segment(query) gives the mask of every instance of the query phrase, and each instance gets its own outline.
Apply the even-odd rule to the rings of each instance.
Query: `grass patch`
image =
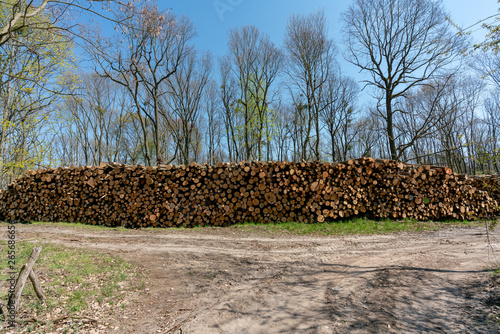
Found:
[[[95,225],[79,223],[59,222],[25,222],[23,223],[19,223],[23,225],[46,226],[48,225],[53,226],[58,226],[82,229],[95,230],[99,231],[100,230],[107,230],[126,231],[131,229],[129,229],[121,226],[115,227],[111,227],[100,225]]]
[[[499,327],[500,325],[500,265],[497,263],[491,271],[491,278],[488,284],[489,295],[485,302],[488,306],[492,307],[492,311],[489,315],[490,319],[492,319]]]
[[[18,314],[19,318],[29,318],[34,317],[44,320],[67,316],[71,317],[86,316],[94,319],[112,313],[115,306],[122,302],[126,296],[125,292],[135,290],[140,281],[138,269],[118,257],[100,252],[94,252],[47,243],[41,243],[42,251],[34,267],[35,270],[47,299],[46,303],[42,305],[37,298],[30,281],[26,283],[21,300],[21,305]],[[0,256],[0,302],[6,303],[8,297],[7,284],[1,285],[8,277],[6,241],[2,239],[0,246],[4,246]],[[17,274],[27,260],[35,244],[18,240],[16,244],[16,270]],[[36,324],[28,324],[20,326],[18,330],[29,330],[42,325]],[[49,330],[51,325],[45,325],[44,331]]]
[[[384,234],[400,232],[411,232],[434,231],[445,228],[454,227],[473,227],[484,226],[485,221],[418,221],[413,219],[395,220],[386,219],[384,220],[373,220],[363,217],[340,221],[317,223],[283,222],[268,223],[264,224],[251,222],[236,224],[227,227],[199,226],[188,228],[182,226],[166,228],[150,227],[141,228],[138,230],[147,231],[153,233],[161,229],[167,230],[172,232],[189,231],[205,232],[209,233],[213,232],[217,233],[223,230],[236,230],[242,232],[249,232],[270,234],[275,233],[282,233],[294,235],[327,235],[372,234]],[[99,231],[106,230],[106,231],[113,230],[121,232],[129,231],[129,228],[121,227],[110,227],[77,223],[55,222],[57,223],[37,222],[32,222],[27,224],[43,226],[59,226],[77,229],[87,229]],[[495,221],[488,222],[492,226],[496,225]],[[7,223],[0,223],[1,226]]]
[[[270,233],[277,232],[300,235],[304,234],[325,235],[373,234],[384,234],[398,232],[410,232],[433,231],[448,227],[468,227],[475,226],[476,222],[462,221],[438,222],[422,222],[414,220],[402,220],[398,221],[392,220],[372,220],[364,218],[356,218],[354,219],[336,222],[320,223],[304,223],[292,222],[264,224],[248,223],[233,225],[232,228],[248,232],[261,232],[265,231]]]

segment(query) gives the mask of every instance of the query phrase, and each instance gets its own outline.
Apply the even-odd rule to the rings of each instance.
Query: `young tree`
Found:
[[[380,90],[378,112],[385,121],[386,125],[386,132],[392,159],[398,159],[399,154],[396,144],[396,139],[394,131],[394,114],[401,111],[394,108],[394,104],[397,99],[406,97],[410,90],[417,86],[424,85],[437,76],[441,70],[450,65],[457,57],[462,49],[462,38],[452,33],[440,0],[355,0],[343,15],[346,48],[345,59],[371,76],[363,82]]]
[[[63,36],[71,35],[76,38],[83,37],[81,33],[82,23],[74,19],[84,13],[94,18],[99,18],[109,21],[122,24],[125,21],[123,16],[118,20],[114,15],[114,13],[120,12],[129,14],[126,18],[130,18],[135,14],[131,9],[136,8],[138,0],[108,0],[104,1],[98,0],[0,0],[0,6],[1,10],[0,17],[0,46],[4,45],[9,43],[24,47],[29,47],[29,43],[25,40],[18,37],[27,33],[33,36],[40,34],[62,35]]]
[[[486,29],[487,33],[484,40],[474,45],[474,49],[481,49],[484,51],[493,51],[496,55],[500,48],[500,27],[499,23],[500,9],[496,13],[465,29],[461,29],[460,28],[461,32],[466,31],[480,23],[482,23],[482,27]],[[493,23],[488,23],[487,21],[492,18],[496,18]],[[496,1],[500,4],[500,0]]]
[[[24,28],[11,33],[15,38],[12,43],[3,43],[0,47],[0,99],[2,103],[0,110],[0,176],[9,171],[22,172],[26,168],[33,168],[36,163],[42,163],[43,157],[38,154],[46,146],[40,139],[44,132],[43,121],[47,119],[48,108],[56,99],[64,89],[59,80],[63,72],[71,65],[72,44],[66,36],[50,34],[48,30],[42,30],[36,35],[28,26]],[[51,26],[50,17],[38,17],[31,20],[42,26]],[[0,2],[0,17],[5,14],[6,4]]]
[[[267,130],[272,117],[270,105],[275,98],[272,86],[277,77],[283,58],[282,54],[269,39],[268,35],[262,34],[253,26],[247,26],[240,29],[235,29],[230,32],[228,42],[229,56],[221,61],[225,64],[222,75],[223,99],[228,114],[227,118],[231,123],[230,127],[233,144],[241,141],[234,136],[241,138],[242,146],[238,150],[242,153],[245,160],[255,159],[262,160],[263,154],[263,144],[269,142]],[[230,79],[237,84],[237,90],[232,97],[238,100],[227,101],[229,91],[227,85]],[[237,118],[241,119],[242,124],[233,123]]]

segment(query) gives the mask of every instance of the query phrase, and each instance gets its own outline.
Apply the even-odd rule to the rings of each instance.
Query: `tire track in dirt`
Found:
[[[114,230],[96,231],[47,225],[24,225],[18,230],[27,237],[40,237],[72,247],[80,247],[119,254],[127,260],[137,263],[148,273],[148,293],[138,301],[135,319],[115,319],[119,333],[204,333],[448,333],[497,333],[485,320],[486,310],[479,296],[485,288],[471,289],[472,285],[488,276],[485,269],[494,263],[489,259],[484,228],[448,229],[430,233],[335,237],[310,237],[253,235],[221,229],[216,232],[156,230],[118,232]]]

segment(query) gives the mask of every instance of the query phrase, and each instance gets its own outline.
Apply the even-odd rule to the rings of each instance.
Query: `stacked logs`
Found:
[[[491,217],[498,214],[498,204],[489,195],[469,183],[469,178],[455,174],[448,167],[403,164],[395,161],[364,158],[334,164],[314,162],[242,162],[238,164],[221,163],[217,166],[202,165],[146,167],[104,163],[100,166],[74,167],[30,171],[0,192],[0,220],[13,221],[59,221],[78,222],[111,226],[141,227],[152,226],[223,226],[244,222],[257,222],[264,223],[281,221],[318,222],[330,221],[358,216],[395,219],[412,218],[420,220],[467,219]]]
[[[471,176],[469,180],[469,184],[478,189],[488,192],[489,195],[500,204],[500,175],[479,175],[477,176]]]

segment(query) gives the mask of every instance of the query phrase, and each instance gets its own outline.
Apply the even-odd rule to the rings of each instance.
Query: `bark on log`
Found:
[[[36,275],[33,269],[32,269],[29,274],[29,278],[32,283],[34,290],[41,303],[44,304],[46,300],[46,298],[45,294],[44,294],[37,276]]]
[[[238,164],[221,163],[216,166],[203,165],[146,167],[115,164],[43,170],[28,173],[11,184],[6,191],[0,191],[0,220],[26,220],[79,222],[111,226],[123,225],[127,227],[217,225],[222,226],[248,221],[260,222],[283,221],[328,221],[356,216],[367,216],[371,218],[462,219],[491,216],[498,212],[498,202],[488,196],[500,196],[494,191],[498,178],[470,178],[454,174],[448,167],[406,164],[389,160],[362,158],[333,164],[314,162],[242,162]]]

